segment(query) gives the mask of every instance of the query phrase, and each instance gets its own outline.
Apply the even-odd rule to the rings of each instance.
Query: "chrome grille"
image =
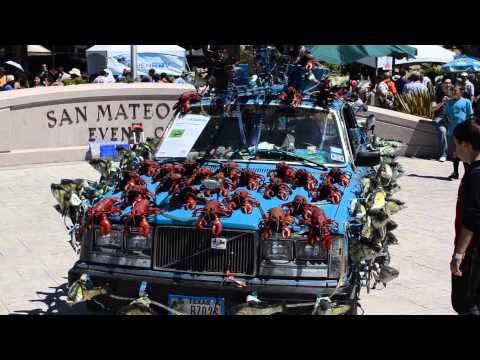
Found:
[[[257,237],[255,232],[249,232],[230,230],[223,230],[221,237],[227,239],[227,250],[211,249],[212,229],[199,230],[194,228],[170,227],[157,227],[154,242],[154,269],[171,270],[204,273],[219,273],[224,274],[227,270],[234,273],[249,275],[256,275]]]

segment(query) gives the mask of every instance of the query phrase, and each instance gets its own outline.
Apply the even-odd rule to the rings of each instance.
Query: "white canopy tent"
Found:
[[[417,48],[417,57],[409,59],[405,58],[399,60],[395,60],[395,65],[409,64],[430,63],[447,63],[453,60],[456,55],[455,52],[446,49],[439,45],[408,45]]]
[[[51,55],[51,51],[48,49],[40,45],[27,45],[27,50],[28,56],[42,56]]]
[[[175,45],[137,45],[137,71],[139,75],[146,75],[150,69],[155,69],[156,73],[164,73],[171,75],[180,76],[185,69],[186,65],[186,51],[182,47]],[[86,50],[87,60],[87,69],[90,74],[96,73],[107,68],[111,70],[114,75],[121,75],[125,69],[130,69],[130,55],[131,45],[96,45]]]

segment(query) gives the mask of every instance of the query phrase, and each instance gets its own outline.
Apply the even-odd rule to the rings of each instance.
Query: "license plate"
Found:
[[[175,310],[188,315],[224,315],[225,313],[224,298],[206,297],[185,296],[181,295],[176,295],[170,294],[168,297],[168,305]]]

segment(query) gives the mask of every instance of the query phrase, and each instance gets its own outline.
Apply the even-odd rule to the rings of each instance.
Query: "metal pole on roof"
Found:
[[[133,80],[135,81],[137,77],[137,45],[131,45],[131,71]]]

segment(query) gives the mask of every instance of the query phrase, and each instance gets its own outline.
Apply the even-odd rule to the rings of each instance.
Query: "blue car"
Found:
[[[353,206],[362,191],[362,181],[381,160],[380,153],[369,148],[369,139],[364,127],[359,127],[350,104],[337,100],[327,110],[306,103],[294,108],[283,104],[244,104],[227,116],[209,112],[210,119],[186,158],[158,158],[147,163],[156,171],[141,171],[140,181],[153,196],[146,202],[150,209],[143,219],[132,217],[136,203],[132,199],[129,206],[124,184],[134,180],[118,180],[110,190],[95,200],[96,205],[107,199],[116,199],[122,204],[116,213],[109,214],[110,232],[102,231],[102,216],[92,221],[81,234],[81,250],[79,260],[69,272],[69,285],[73,284],[86,274],[90,282],[98,287],[107,284],[121,298],[135,297],[142,282],[147,282],[148,297],[180,313],[196,315],[259,313],[273,311],[284,313],[311,313],[313,309],[326,308],[348,314],[356,314],[361,280],[360,263],[353,262],[349,254],[357,223]],[[208,169],[205,176],[175,188],[175,179],[159,171],[184,164]],[[190,114],[205,114],[204,103],[190,109]],[[188,195],[181,186],[193,188]]]

